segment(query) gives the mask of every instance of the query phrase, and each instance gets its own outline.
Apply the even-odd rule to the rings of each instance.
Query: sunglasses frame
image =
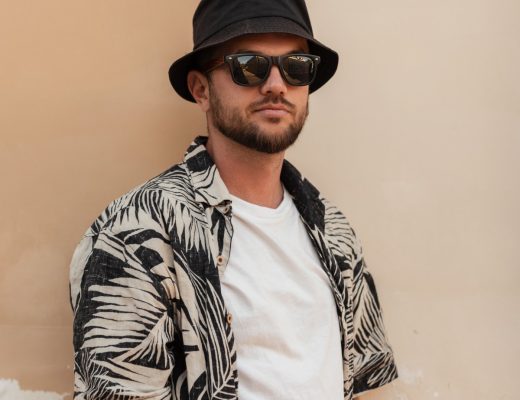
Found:
[[[253,87],[261,85],[267,80],[270,75],[273,64],[277,66],[284,81],[291,86],[308,86],[315,80],[317,73],[317,68],[321,60],[319,56],[306,53],[294,53],[277,56],[272,56],[256,53],[238,53],[224,56],[224,60],[206,71],[208,73],[221,66],[224,64],[228,65],[233,82],[238,85],[246,87]],[[240,82],[236,80],[234,74],[233,75],[234,62],[237,58],[243,56],[250,56],[261,57],[268,60],[267,74],[260,81],[253,84],[246,83],[246,84]],[[282,67],[283,60],[289,57],[293,57],[295,56],[302,56],[310,58],[314,64],[314,70],[311,79],[308,83],[300,84],[294,84],[289,81],[286,75],[286,71]]]

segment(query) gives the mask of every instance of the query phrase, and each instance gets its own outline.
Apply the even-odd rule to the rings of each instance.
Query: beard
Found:
[[[225,108],[217,95],[210,81],[209,84],[210,108],[210,112],[214,126],[226,137],[248,148],[259,152],[271,154],[282,152],[295,143],[303,127],[308,115],[308,100],[304,110],[297,112],[294,105],[281,96],[268,96],[260,102],[254,103],[248,107],[253,110],[267,104],[283,104],[290,112],[295,113],[295,121],[291,124],[281,133],[275,135],[265,129],[261,129],[257,123],[248,120],[241,114],[239,109],[235,108]],[[275,123],[280,122],[281,118],[270,118],[268,122]]]

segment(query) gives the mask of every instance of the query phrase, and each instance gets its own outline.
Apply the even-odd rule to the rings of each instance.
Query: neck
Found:
[[[280,204],[283,198],[283,189],[280,178],[284,156],[284,152],[273,154],[262,153],[245,147],[229,139],[217,131],[211,131],[207,144],[207,150],[215,163],[222,179],[231,194],[251,203],[266,207],[275,208]]]

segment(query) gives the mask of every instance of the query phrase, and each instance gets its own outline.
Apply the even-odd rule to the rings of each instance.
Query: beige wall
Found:
[[[517,399],[515,384],[520,354],[519,281],[520,205],[520,51],[520,4],[517,0],[393,1],[354,2],[308,0],[317,36],[340,52],[342,59],[336,79],[311,97],[311,115],[301,140],[287,155],[332,200],[344,210],[363,241],[366,259],[375,277],[382,302],[388,333],[396,354],[401,380],[368,398],[400,400],[447,399]],[[191,48],[190,21],[196,2],[116,0],[101,1],[13,0],[0,2],[0,166],[2,186],[0,217],[0,378],[16,379],[24,389],[70,392],[72,384],[71,314],[68,299],[68,264],[74,247],[84,230],[110,200],[177,161],[194,135],[204,132],[204,122],[195,107],[177,98],[169,86],[166,72],[171,61]]]

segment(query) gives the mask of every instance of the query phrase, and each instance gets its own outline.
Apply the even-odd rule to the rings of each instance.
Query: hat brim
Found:
[[[198,56],[203,52],[234,38],[249,34],[268,33],[287,33],[302,37],[308,40],[310,53],[316,55],[320,56],[321,60],[316,77],[309,88],[309,92],[312,93],[324,85],[336,72],[339,58],[337,53],[315,39],[298,24],[285,18],[277,17],[262,17],[241,21],[225,28],[206,40],[190,53],[180,58],[173,63],[169,70],[169,78],[172,85],[176,92],[183,98],[191,102],[195,102],[189,90],[187,83],[187,76],[189,71],[193,69]]]

